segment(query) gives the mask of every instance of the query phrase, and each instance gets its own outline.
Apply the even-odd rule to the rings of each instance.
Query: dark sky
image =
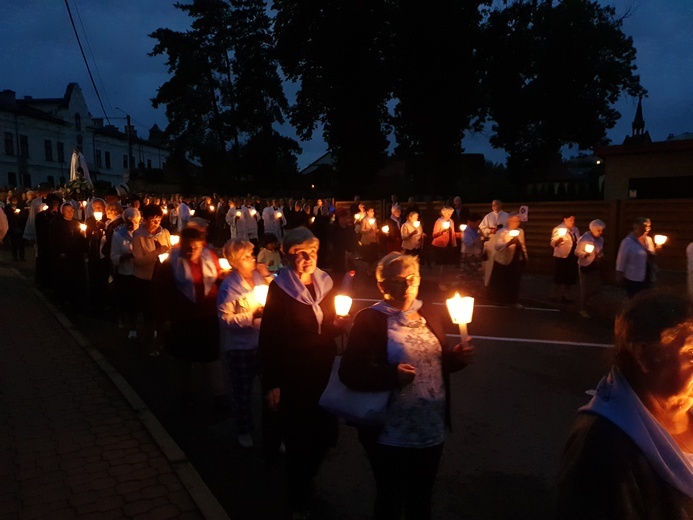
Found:
[[[152,108],[149,99],[155,96],[157,87],[166,82],[167,74],[163,59],[147,57],[155,42],[146,35],[161,27],[185,31],[190,19],[172,6],[168,0],[68,0],[107,113],[111,117],[124,117],[117,107],[130,114],[141,136],[155,123],[164,129],[166,125],[164,110]],[[664,140],[670,135],[693,131],[693,0],[613,0],[602,4],[615,6],[620,15],[630,8],[632,14],[624,20],[624,31],[633,37],[638,54],[637,63],[642,84],[650,94],[643,102],[646,127],[654,141]],[[64,2],[59,0],[2,0],[0,10],[0,89],[16,90],[17,96],[62,97],[68,82],[78,82],[82,88],[93,116],[103,116],[80,53]],[[625,97],[616,105],[623,117],[608,136],[619,145],[629,133],[637,101]],[[463,144],[467,152],[484,153],[492,161],[503,162],[505,153],[491,148],[487,141],[488,136],[483,133],[466,137]],[[304,150],[299,162],[302,168],[325,152],[325,145],[318,136],[313,141],[301,143]],[[122,127],[123,121],[113,119],[112,123]]]

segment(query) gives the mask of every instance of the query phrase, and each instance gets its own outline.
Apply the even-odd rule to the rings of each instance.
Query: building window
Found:
[[[105,166],[108,170],[109,169],[111,168],[111,158],[110,151],[105,151]]]
[[[74,117],[75,119],[75,128],[77,131],[81,131],[81,117],[79,113],[76,113]]]
[[[152,166],[152,164],[151,159],[147,159],[147,169],[151,170]]]
[[[52,141],[50,140],[44,140],[45,158],[48,162],[53,160],[52,145]]]
[[[8,172],[8,186],[12,187],[16,187],[17,185],[17,177],[16,173],[12,172]]]
[[[127,155],[123,155],[123,167],[124,169],[128,169],[128,157]]]
[[[95,158],[96,166],[100,168],[102,165],[102,151],[97,149],[95,152]]]
[[[64,143],[60,142],[56,142],[57,154],[57,159],[59,163],[64,163],[65,161],[64,147]]]
[[[8,155],[14,155],[14,143],[13,134],[10,132],[5,132],[4,135],[4,144],[5,154]]]
[[[28,138],[26,135],[20,135],[20,156],[27,157],[29,157],[29,153]],[[30,184],[25,184],[25,186],[30,186]]]

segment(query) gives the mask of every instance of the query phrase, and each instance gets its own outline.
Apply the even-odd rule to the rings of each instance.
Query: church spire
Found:
[[[645,126],[645,122],[643,117],[642,106],[642,98],[640,95],[635,116],[634,120],[632,124],[632,136],[641,135],[644,133]]]

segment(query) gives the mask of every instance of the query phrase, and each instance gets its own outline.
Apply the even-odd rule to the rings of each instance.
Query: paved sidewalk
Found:
[[[227,518],[183,454],[127,384],[83,338],[57,310],[13,269],[0,265],[0,519],[165,519]]]

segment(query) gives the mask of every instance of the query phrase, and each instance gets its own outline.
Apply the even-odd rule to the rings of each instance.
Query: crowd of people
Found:
[[[404,206],[393,200],[385,219],[378,223],[375,210],[356,198],[350,208],[336,206],[331,198],[318,201],[200,196],[134,196],[114,190],[86,201],[41,187],[34,192],[1,195],[0,239],[7,237],[14,261],[26,260],[26,244],[34,245],[37,285],[52,291],[58,303],[95,313],[114,312],[129,341],[137,341],[151,358],[166,353],[176,364],[181,400],[191,400],[193,365],[202,366],[214,403],[232,412],[239,446],[252,449],[257,439],[251,396],[258,379],[263,392],[262,442],[266,457],[285,452],[290,518],[309,518],[312,484],[329,449],[337,443],[338,419],[318,405],[338,352],[336,338],[350,331],[338,375],[354,391],[390,391],[387,413],[378,425],[358,425],[359,435],[376,482],[375,519],[429,518],[434,483],[450,418],[449,376],[473,361],[473,348],[468,341],[450,346],[438,317],[417,298],[422,279],[421,264],[431,259],[430,278],[445,292],[471,276],[487,287],[486,296],[495,304],[519,307],[520,280],[529,258],[520,214],[504,212],[501,200],[494,200],[488,215],[471,214],[457,197],[443,206],[428,238],[413,198]],[[575,214],[566,213],[547,238],[555,259],[554,283],[548,300],[566,303],[574,285],[579,284],[581,315],[587,318],[590,299],[600,290],[605,222],[595,218],[584,235],[575,227]],[[649,236],[651,221],[642,217],[620,244],[615,269],[634,305],[652,305],[636,295],[648,289],[656,271],[655,257],[658,247]],[[582,469],[599,465],[585,439],[597,434],[614,443],[624,434],[604,427],[591,413],[608,418],[616,412],[596,401],[584,413],[569,444],[561,484],[561,500],[573,504]],[[683,391],[667,393],[644,357],[629,325],[642,311],[630,311],[621,320],[621,358],[603,388],[617,387],[632,402],[627,380],[637,384],[634,393],[656,391],[673,402]],[[336,315],[333,301],[348,273],[359,266],[381,292],[382,300],[353,317]],[[666,330],[688,323],[685,309],[679,309]],[[668,430],[687,454],[687,432]],[[679,419],[650,400],[645,406]],[[642,334],[660,336],[665,332],[643,329]],[[678,464],[670,446],[664,454]],[[678,487],[686,494],[691,484],[687,481]],[[625,459],[615,462],[634,472]],[[425,246],[431,249],[426,259],[421,255]],[[637,455],[637,446],[627,448]]]

